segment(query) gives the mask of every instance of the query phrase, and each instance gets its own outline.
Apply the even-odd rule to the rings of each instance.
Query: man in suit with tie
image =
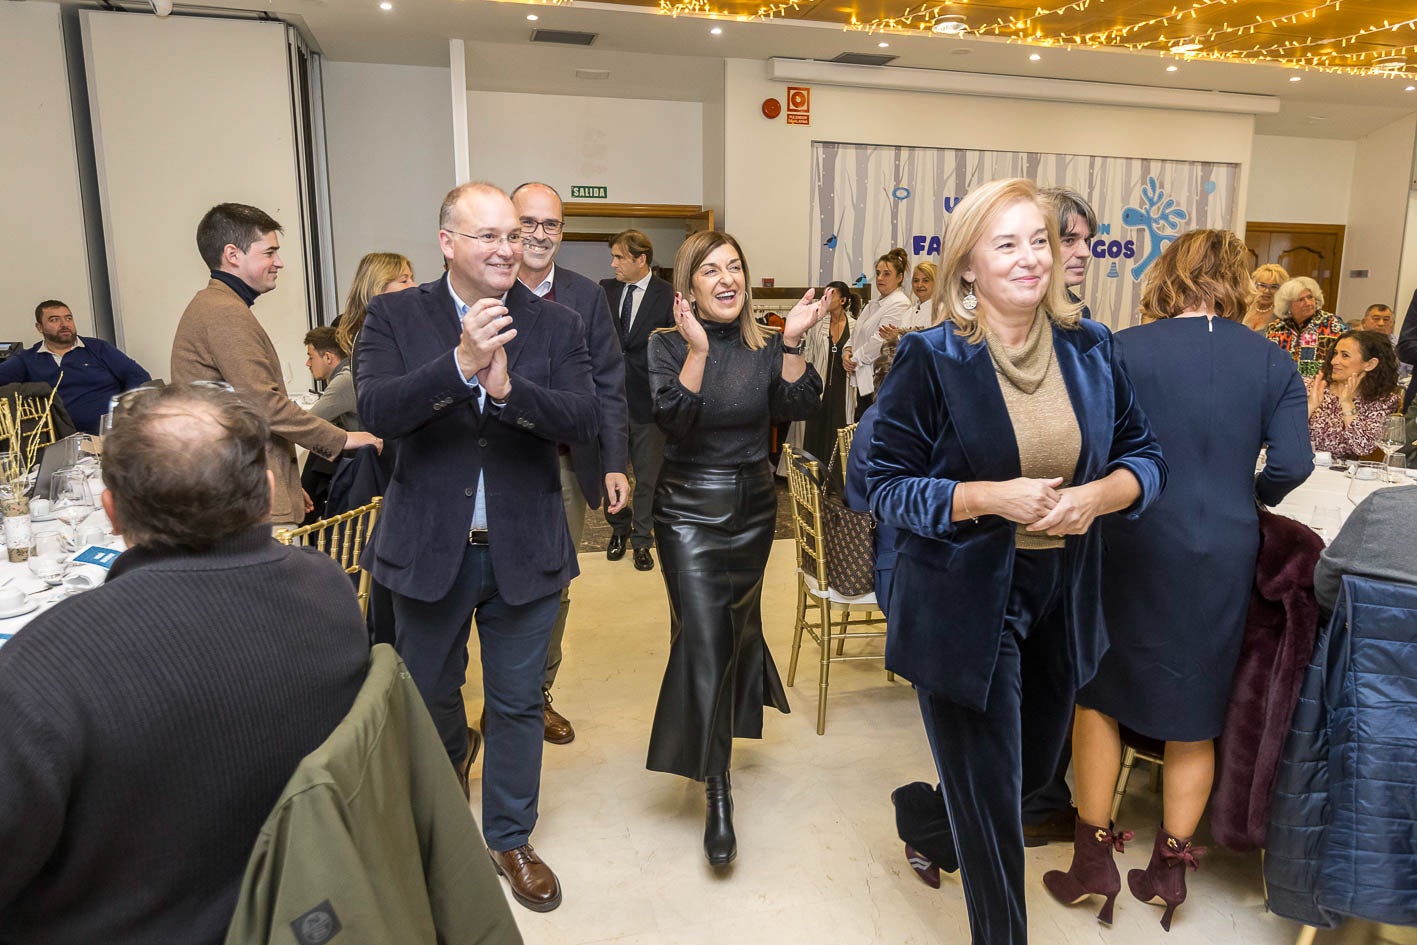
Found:
[[[625,365],[625,384],[629,418],[629,454],[636,481],[630,507],[617,511],[607,508],[606,519],[614,530],[606,554],[610,560],[619,560],[625,554],[627,537],[633,550],[634,567],[643,571],[652,570],[653,522],[653,499],[665,446],[665,435],[654,422],[647,356],[648,338],[655,329],[674,327],[672,311],[674,291],[669,283],[651,273],[653,250],[650,240],[639,230],[628,229],[610,238],[611,264],[616,278],[600,281],[616,319]]]
[[[544,724],[542,686],[547,649],[562,589],[578,572],[560,495],[556,444],[589,441],[599,432],[598,408],[581,319],[574,311],[536,296],[516,279],[523,252],[523,232],[509,197],[491,184],[473,183],[455,188],[442,203],[438,237],[450,269],[440,280],[372,299],[356,351],[359,412],[367,428],[397,443],[397,458],[372,546],[365,556],[375,579],[391,591],[398,649],[429,709],[453,764],[464,778],[473,748],[461,694],[466,671],[469,625],[474,616],[479,635],[485,699],[487,759],[483,774],[483,831],[496,867],[510,882],[514,898],[529,909],[548,912],[561,902],[559,880],[528,843],[537,815]]]
[[[582,316],[600,413],[599,437],[580,444],[559,444],[562,497],[573,549],[579,550],[587,509],[599,508],[603,487],[608,515],[619,512],[628,502],[628,422],[624,382],[625,367],[618,337],[604,291],[593,281],[554,262],[563,237],[563,205],[558,192],[547,184],[531,181],[516,188],[510,195],[523,230],[524,248],[518,280],[539,297],[564,304]],[[562,592],[549,647],[544,685],[544,739],[551,744],[567,744],[576,737],[571,723],[553,708],[550,692],[562,661],[562,643],[570,604],[569,584]]]

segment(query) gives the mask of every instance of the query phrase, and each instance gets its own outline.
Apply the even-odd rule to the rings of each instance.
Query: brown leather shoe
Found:
[[[1051,842],[1073,842],[1077,817],[1076,808],[1069,806],[1061,810],[1056,811],[1043,821],[1036,824],[1024,824],[1023,829],[1025,846],[1030,848],[1045,845]]]
[[[574,740],[575,732],[570,722],[553,708],[549,690],[543,690],[544,700],[544,738],[546,742],[558,745],[568,744]]]
[[[554,873],[536,854],[529,843],[505,852],[488,850],[497,873],[508,878],[513,896],[520,904],[533,911],[546,912],[554,910],[561,904],[562,895],[558,880]]]

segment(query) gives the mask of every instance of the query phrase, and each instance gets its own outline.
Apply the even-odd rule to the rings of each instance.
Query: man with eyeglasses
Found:
[[[604,292],[597,284],[579,273],[555,264],[563,233],[563,205],[559,194],[547,184],[528,181],[510,194],[523,231],[524,249],[518,280],[540,297],[564,304],[581,315],[600,411],[599,437],[581,444],[559,446],[562,498],[573,548],[579,550],[587,509],[599,508],[603,490],[607,514],[623,510],[628,499],[628,421],[624,382],[624,360]],[[568,744],[576,737],[571,723],[552,706],[551,690],[563,659],[562,645],[570,602],[569,585],[563,590],[549,646],[544,686],[544,740],[552,744]]]
[[[533,911],[550,911],[562,902],[559,880],[528,843],[536,822],[544,730],[543,685],[548,646],[562,591],[578,571],[561,497],[557,444],[590,442],[600,433],[599,410],[582,320],[572,309],[539,297],[516,279],[524,253],[522,227],[508,195],[489,183],[469,183],[450,191],[440,210],[438,239],[449,268],[443,279],[371,300],[356,353],[359,413],[368,430],[396,442],[396,462],[372,544],[365,557],[375,580],[391,591],[397,648],[427,705],[453,765],[464,784],[480,743],[477,731],[468,728],[463,695],[470,624],[475,617],[480,642],[487,751],[482,788],[483,833],[497,869],[509,879],[514,899]]]
[[[625,555],[627,539],[633,551],[634,568],[643,571],[653,570],[653,499],[666,443],[665,433],[655,424],[648,366],[648,340],[656,329],[674,327],[672,309],[675,291],[670,284],[652,273],[653,245],[645,234],[630,228],[610,238],[611,267],[616,277],[600,281],[615,319],[624,357],[630,463],[635,475],[634,493],[628,508],[606,509],[605,520],[613,527],[606,558],[615,562]]]
[[[274,289],[283,264],[279,252],[282,227],[258,207],[228,203],[215,206],[202,217],[196,232],[197,249],[210,271],[209,283],[194,296],[181,317],[174,336],[171,358],[172,382],[217,381],[231,384],[268,422],[267,464],[275,479],[270,520],[276,525],[298,525],[313,505],[301,487],[295,445],[303,446],[315,455],[333,461],[343,450],[382,444],[368,432],[348,432],[300,408],[289,399],[279,356],[267,332],[251,311],[259,296]]]

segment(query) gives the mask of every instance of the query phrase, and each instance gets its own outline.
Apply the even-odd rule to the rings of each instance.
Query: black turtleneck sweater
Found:
[[[246,863],[259,830],[300,760],[324,741],[350,708],[364,677],[368,652],[365,630],[348,578],[330,558],[278,544],[261,525],[201,553],[136,549],[119,556],[104,586],[65,600],[36,618],[0,649],[0,943],[220,945],[233,913]]]
[[[252,307],[261,294],[253,289],[241,279],[235,276],[219,270],[210,270],[211,277],[223,283],[232,289],[248,307]]]
[[[689,392],[678,379],[687,356],[687,344],[677,331],[657,331],[649,339],[648,358],[655,421],[666,433],[665,460],[717,466],[743,465],[767,460],[771,423],[808,418],[819,404],[823,382],[810,364],[801,378],[790,384],[782,381],[782,334],[770,331],[765,347],[753,351],[744,344],[739,324],[702,321],[710,346],[699,393]]]

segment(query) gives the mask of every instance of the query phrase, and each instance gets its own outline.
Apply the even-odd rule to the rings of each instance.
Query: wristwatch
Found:
[[[805,339],[801,340],[796,346],[789,346],[786,342],[784,337],[782,348],[783,353],[799,356],[805,355]]]

